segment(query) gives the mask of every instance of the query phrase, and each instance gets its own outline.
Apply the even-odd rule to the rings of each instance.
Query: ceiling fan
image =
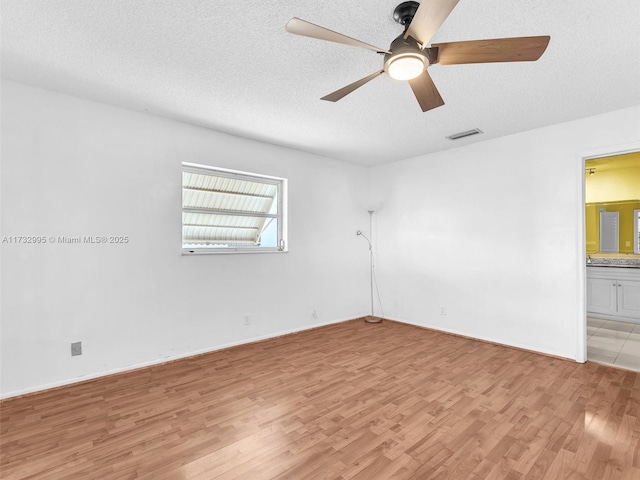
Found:
[[[430,40],[460,0],[423,0],[422,3],[407,1],[400,4],[394,9],[394,20],[404,26],[404,32],[391,42],[389,49],[385,49],[374,46],[295,17],[287,23],[286,30],[291,33],[353,46],[365,48],[384,55],[383,69],[323,97],[322,100],[335,102],[382,74],[386,72],[391,78],[408,81],[423,112],[442,106],[444,102],[427,70],[430,65],[438,64],[447,65],[499,62],[535,61],[543,54],[550,40],[550,36],[541,36],[506,38],[441,43],[429,45]]]

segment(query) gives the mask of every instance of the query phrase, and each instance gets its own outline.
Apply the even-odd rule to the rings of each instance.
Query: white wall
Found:
[[[578,359],[580,327],[583,313],[582,202],[582,155],[619,151],[622,144],[640,141],[640,106],[370,169],[256,142],[10,82],[2,82],[1,235],[129,235],[129,245],[2,245],[0,341],[0,396],[5,397],[99,375],[367,314],[369,310],[368,252],[356,229],[368,230],[367,208],[375,208],[374,227],[378,276],[385,317]],[[180,256],[180,162],[187,161],[289,178],[289,254]],[[83,341],[83,356],[70,357],[70,342]],[[241,325],[244,313],[252,314],[252,326]],[[439,316],[439,305],[446,305],[447,316]],[[320,314],[317,320],[310,315],[314,307]]]
[[[640,140],[640,106],[488,141],[374,168],[371,173],[371,192],[378,192],[375,231],[377,237],[378,275],[386,317],[580,360],[580,326],[584,319],[582,275],[584,246],[579,241],[583,234],[582,155],[596,150],[618,152],[620,145]],[[440,305],[446,306],[446,316],[440,315]]]
[[[5,81],[2,86],[2,236],[129,235],[129,245],[2,245],[1,368],[0,395],[4,397],[246,341],[365,315],[368,311],[368,255],[355,231],[369,224],[362,197],[366,195],[366,170],[362,167],[226,135],[196,127]],[[289,178],[289,254],[181,256],[181,161],[187,161]],[[83,356],[70,357],[70,342],[83,341]],[[244,313],[252,314],[251,326],[241,324]],[[315,307],[320,318],[311,317]]]

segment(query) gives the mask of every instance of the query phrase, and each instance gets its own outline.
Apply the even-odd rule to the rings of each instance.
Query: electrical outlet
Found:
[[[312,314],[311,314],[313,318],[317,320],[319,316],[318,313],[315,308],[313,309],[312,310]]]
[[[251,316],[250,314],[246,314],[244,315],[244,319],[243,321],[244,325],[250,325],[251,323]]]
[[[444,305],[440,305],[440,315],[446,315],[446,306]]]
[[[77,356],[82,355],[82,347],[81,342],[73,342],[75,343],[71,343],[71,355],[73,356]]]

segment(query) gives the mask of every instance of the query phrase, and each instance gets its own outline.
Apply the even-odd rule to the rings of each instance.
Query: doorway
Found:
[[[617,271],[618,263],[640,261],[637,245],[640,241],[638,230],[638,211],[640,207],[640,142],[620,148],[602,149],[580,157],[583,178],[582,235],[579,251],[583,253],[581,260],[585,266],[581,278],[583,313],[580,318],[578,352],[584,351],[584,361],[591,361],[640,370],[640,356],[628,355],[637,351],[640,346],[640,315],[618,314],[616,309],[620,301],[617,282],[606,282],[599,278],[593,278]]]

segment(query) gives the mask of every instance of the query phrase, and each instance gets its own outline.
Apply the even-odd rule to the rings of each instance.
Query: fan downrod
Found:
[[[414,17],[417,10],[420,5],[417,1],[407,1],[398,5],[394,10],[393,17],[396,22],[405,27],[405,31],[407,29]]]

